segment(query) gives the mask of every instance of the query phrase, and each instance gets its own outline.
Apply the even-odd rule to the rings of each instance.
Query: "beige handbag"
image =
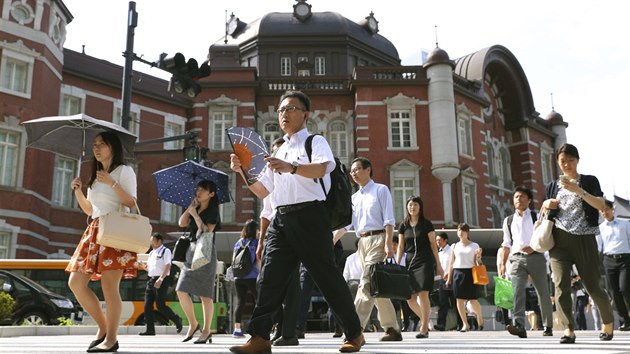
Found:
[[[103,246],[139,253],[146,253],[150,246],[150,240],[152,229],[149,218],[141,215],[137,204],[134,199],[135,206],[137,213],[128,213],[121,210],[111,212],[106,215],[99,217],[99,228],[97,236],[97,243]]]
[[[212,260],[212,256],[214,245],[214,232],[204,232],[198,234],[193,257],[191,264],[191,270],[195,270],[200,268],[207,264]]]
[[[545,207],[541,212],[540,219],[535,222],[534,227],[534,231],[530,243],[530,247],[535,251],[541,253],[548,251],[553,248],[555,244],[552,233],[554,222],[547,219],[548,210]]]

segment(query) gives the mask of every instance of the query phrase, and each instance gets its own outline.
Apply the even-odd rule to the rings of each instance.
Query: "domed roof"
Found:
[[[454,68],[456,64],[449,57],[448,53],[444,50],[438,47],[436,47],[430,52],[424,65],[425,68],[437,64],[447,64]]]
[[[546,116],[545,120],[552,124],[563,124],[564,122],[562,115],[557,112],[554,110],[553,110]]]
[[[272,12],[265,15],[261,18],[248,24],[240,33],[235,33],[235,37],[227,36],[228,43],[240,45],[250,42],[256,38],[259,40],[277,37],[288,41],[293,37],[331,38],[336,37],[351,38],[379,51],[395,60],[401,61],[397,50],[392,42],[377,33],[370,32],[367,28],[344,17],[338,13],[332,12],[313,12],[309,18],[301,21],[294,17],[293,13]],[[221,38],[215,44],[223,44],[225,38]]]

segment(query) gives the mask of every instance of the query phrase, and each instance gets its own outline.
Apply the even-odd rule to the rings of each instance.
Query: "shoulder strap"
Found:
[[[513,220],[514,214],[512,214],[507,217],[507,225],[510,238],[510,242],[513,243],[513,237],[511,229],[511,225]]]
[[[534,210],[530,210],[531,214],[532,220],[534,223],[537,221],[537,214]]]
[[[312,143],[314,136],[319,134],[310,134],[307,138],[305,144],[305,149],[310,163],[312,161],[311,157],[312,153]],[[328,192],[327,194],[324,185],[323,178],[319,178],[319,181],[322,188],[324,192],[325,196],[328,196]],[[317,179],[314,179],[315,182],[317,182]]]

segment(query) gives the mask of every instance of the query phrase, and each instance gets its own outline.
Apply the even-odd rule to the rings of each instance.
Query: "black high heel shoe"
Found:
[[[195,329],[190,336],[189,336],[182,340],[182,342],[187,342],[191,340],[196,332],[201,329],[200,328],[199,324],[198,323]]]
[[[90,353],[98,353],[113,352],[117,352],[119,348],[119,344],[117,340],[112,347],[108,348],[100,348],[96,346],[88,349],[87,352]]]
[[[197,344],[199,344],[212,343],[212,333],[209,333],[205,339],[201,339],[201,337],[200,337],[194,342],[192,343]]]
[[[92,341],[88,347],[88,349],[90,349],[100,344],[105,340],[106,336],[105,334],[104,336],[93,341]]]

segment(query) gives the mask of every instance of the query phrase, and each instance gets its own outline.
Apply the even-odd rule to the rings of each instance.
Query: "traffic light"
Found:
[[[211,72],[211,70],[207,60],[200,67],[194,57],[186,61],[184,55],[180,53],[176,53],[173,57],[167,58],[166,53],[162,53],[158,62],[158,68],[170,72],[172,75],[169,85],[169,91],[173,91],[178,94],[185,94],[192,98],[196,97],[201,91],[201,87],[197,81],[201,78],[209,76]]]

